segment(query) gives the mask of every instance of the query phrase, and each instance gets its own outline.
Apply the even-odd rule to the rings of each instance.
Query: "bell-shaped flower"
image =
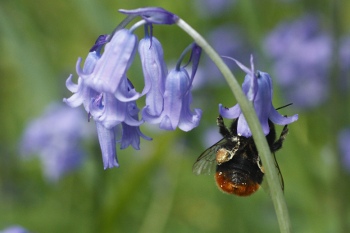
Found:
[[[166,78],[163,96],[163,100],[153,104],[163,104],[163,108],[160,115],[152,114],[148,105],[143,108],[142,113],[143,119],[147,122],[153,124],[159,124],[160,129],[169,130],[175,130],[177,126],[184,131],[189,131],[198,126],[201,118],[202,112],[200,109],[194,109],[194,112],[191,111],[190,106],[192,99],[191,91],[193,79],[197,69],[201,52],[201,48],[195,44],[191,44],[182,54],[175,68],[169,72]],[[189,49],[192,49],[191,59],[192,63],[192,72],[190,76],[184,67],[179,67],[185,55]]]
[[[297,120],[298,116],[297,114],[290,117],[285,117],[278,113],[276,109],[273,107],[272,102],[273,90],[271,76],[267,73],[259,71],[255,72],[254,71],[253,57],[251,57],[251,70],[239,62],[233,59],[241,69],[247,73],[244,81],[242,85],[243,92],[244,92],[249,100],[253,102],[255,110],[265,135],[269,134],[270,128],[268,122],[269,119],[274,123],[280,125],[284,125],[289,124]],[[238,135],[251,138],[252,134],[244,116],[241,111],[239,104],[237,104],[230,108],[225,108],[220,103],[219,108],[219,112],[223,117],[231,119],[238,118],[237,131]]]
[[[164,94],[164,109],[163,113],[164,117],[160,123],[160,128],[170,130],[174,130],[178,126],[181,130],[185,131],[189,131],[198,126],[201,118],[202,112],[200,109],[194,109],[195,113],[190,110],[190,105],[192,101],[192,94],[188,91],[191,85],[189,76],[187,72],[183,67],[179,70],[174,69],[170,72],[167,79],[166,86],[166,90]]]
[[[136,120],[128,111],[128,103],[120,101],[113,95],[109,93],[102,93],[95,97],[91,99],[90,108],[90,114],[96,122],[100,122],[105,128],[110,129],[114,127],[122,122],[124,122],[129,125],[134,126],[138,126],[144,122]],[[120,86],[125,86],[125,84]],[[127,82],[127,79],[124,80]]]
[[[176,15],[162,8],[158,7],[147,7],[145,8],[140,8],[132,10],[128,10],[120,9],[119,12],[129,15],[134,15],[142,17],[147,23],[156,24],[174,24],[178,21],[179,17]]]
[[[95,122],[96,124],[97,132],[100,146],[102,154],[103,163],[104,169],[116,167],[120,167],[117,160],[116,145],[116,127],[119,127],[117,126],[116,126],[110,129],[105,128],[100,122]]]
[[[146,106],[148,106],[148,110],[151,115],[159,116],[163,109],[163,98],[165,81],[167,74],[167,69],[163,54],[163,50],[160,42],[154,37],[149,36],[146,29],[146,36],[139,43],[139,52],[141,60],[145,82],[145,86],[142,92],[142,95],[146,94]]]
[[[96,91],[101,93],[103,92],[112,94],[122,101],[126,101],[120,93],[123,91],[120,89],[126,79],[126,72],[130,66],[135,56],[137,45],[137,37],[127,29],[121,29],[114,34],[110,42],[105,45],[104,52],[101,57],[97,62],[92,72],[86,72],[80,68],[81,58],[78,59],[76,67],[78,75],[83,79],[85,84]],[[134,96],[130,97],[130,100],[135,100],[139,98],[140,94],[136,92]]]
[[[116,35],[113,37],[111,42],[107,44],[102,57],[100,54],[102,48],[108,37],[100,37],[90,51],[85,62],[82,71],[80,68],[80,63],[81,59],[78,60],[77,72],[80,76],[76,85],[72,81],[72,75],[67,79],[66,84],[67,88],[74,93],[70,98],[63,100],[71,107],[76,107],[83,104],[85,109],[88,113],[89,119],[91,118],[95,121],[105,169],[119,166],[117,161],[116,152],[116,134],[117,128],[123,124],[137,128],[144,121],[139,121],[137,115],[139,110],[135,113],[129,110],[130,106],[130,102],[134,101],[139,95],[129,82],[125,74],[130,62],[128,59],[134,56],[135,41],[131,49],[123,48],[129,46],[129,42],[125,41],[126,33],[131,35],[129,31],[123,31],[124,36]],[[122,45],[114,41],[115,37],[121,39]],[[127,53],[124,58],[123,54],[116,55],[115,52]],[[115,68],[122,68],[122,72],[115,71]],[[122,75],[116,80],[112,79],[118,75]],[[119,57],[122,64],[117,65]],[[112,86],[112,84],[116,86],[109,88],[108,85]]]
[[[135,149],[139,149],[140,140],[140,136],[147,140],[152,140],[140,132],[139,125],[144,122],[138,120],[138,114],[139,110],[136,105],[136,101],[122,102],[116,99],[110,93],[105,93],[92,101],[91,114],[93,116],[96,123],[97,131],[102,153],[104,169],[120,166],[118,164],[116,150],[116,143],[121,142],[121,150],[127,147],[131,144]],[[123,85],[126,89],[126,98],[135,94],[135,90],[128,79]],[[122,136],[121,140],[117,142],[117,131],[121,124],[122,130]],[[103,103],[103,98],[110,98],[111,101],[107,105]]]
[[[120,148],[123,149],[127,148],[130,144],[134,149],[139,150],[140,148],[140,137],[144,138],[146,140],[152,140],[152,138],[148,137],[142,133],[139,127],[140,126],[131,126],[124,122],[122,122],[122,136],[120,142],[121,144]],[[139,110],[137,106],[135,101],[132,101],[127,103],[128,112],[137,122],[138,120],[138,116]]]
[[[90,111],[90,105],[91,99],[95,96],[100,94],[85,84],[81,77],[78,78],[78,84],[73,83],[71,74],[66,81],[66,86],[68,90],[74,93],[70,98],[64,98],[63,100],[68,106],[72,107],[77,107],[83,104],[85,109],[89,114]],[[100,35],[93,46],[90,51],[84,63],[83,70],[84,74],[92,74],[97,63],[101,56],[101,50],[103,46],[107,41],[110,35]]]

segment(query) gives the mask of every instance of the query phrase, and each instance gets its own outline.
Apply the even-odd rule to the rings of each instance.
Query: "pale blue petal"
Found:
[[[78,79],[78,84],[73,83],[72,79],[73,75],[72,74],[67,78],[66,82],[66,86],[69,91],[74,93],[78,91],[79,89],[79,84],[81,83],[81,79]]]
[[[188,87],[189,81],[189,77],[187,72],[183,68],[179,72],[175,69],[171,70],[167,77],[165,85],[164,102],[164,109],[162,113],[163,119],[166,115],[167,118],[162,120],[160,128],[168,130],[168,129],[175,130],[179,123],[182,109],[184,95]]]
[[[150,106],[146,106],[142,109],[141,116],[142,114],[142,119],[146,122],[150,124],[159,124],[161,121],[162,120],[161,115],[156,115],[150,114],[149,107]]]
[[[177,125],[173,125],[173,123],[169,116],[167,115],[163,116],[163,117],[160,123],[159,127],[162,129],[171,131],[176,129]]]
[[[242,115],[238,118],[237,129],[237,133],[240,137],[241,136],[247,137],[247,138],[252,136],[252,134],[249,127],[243,114],[240,114]]]
[[[269,115],[269,119],[274,123],[280,125],[286,125],[291,123],[297,120],[298,120],[298,114],[292,115],[294,116],[285,117],[283,116],[279,113],[273,108],[272,108]]]
[[[139,52],[141,60],[145,82],[145,86],[142,95],[146,93],[146,106],[148,106],[148,110],[151,115],[160,115],[163,109],[163,101],[164,85],[167,74],[167,68],[164,60],[162,47],[159,41],[154,37],[146,37],[140,41],[139,46]]]
[[[71,92],[75,92],[74,93],[70,98],[64,98],[63,101],[64,102],[69,106],[73,108],[76,107],[80,106],[84,101],[86,97],[85,93],[83,89],[83,85],[81,80],[78,80],[78,84],[74,84],[71,79],[72,77],[72,75],[70,75],[67,80],[66,82],[66,86]]]
[[[202,114],[202,110],[198,109],[194,109],[194,113],[191,111],[190,106],[192,99],[191,93],[189,92],[183,99],[183,103],[181,113],[179,124],[180,125],[178,125],[180,129],[186,132],[191,130],[199,125],[201,118]]]
[[[117,162],[116,145],[115,147],[116,141],[114,128],[110,129],[105,128],[101,123],[97,122],[96,121],[96,125],[98,137],[101,149],[103,162],[104,169],[116,167],[119,167],[118,160]]]
[[[237,104],[230,108],[223,107],[223,105],[221,104],[219,104],[219,114],[225,118],[231,119],[235,119],[239,117],[241,113],[241,110],[239,104]]]
[[[87,85],[99,92],[106,92],[110,93],[115,94],[120,83],[126,72],[130,66],[134,58],[136,50],[137,44],[137,37],[128,30],[127,29],[123,29],[116,32],[109,43],[108,42],[105,46],[104,52],[101,57],[96,64],[95,68],[91,74],[87,74],[86,72],[82,72],[80,68],[80,62],[77,63],[77,72],[79,76],[83,78]]]
[[[120,82],[120,83],[117,90],[114,95],[119,101],[126,102],[134,101],[138,99],[141,95],[134,89],[129,90],[128,85],[128,81],[126,76],[124,74],[124,76]]]

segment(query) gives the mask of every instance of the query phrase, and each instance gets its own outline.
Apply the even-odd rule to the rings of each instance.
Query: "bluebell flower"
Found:
[[[114,126],[106,127],[99,119],[95,119],[97,130],[99,142],[101,147],[104,169],[115,167],[119,166],[117,158],[116,150],[115,145],[118,141],[121,145],[121,149],[126,149],[130,144],[135,149],[139,150],[140,141],[140,137],[141,137],[147,140],[151,140],[151,138],[147,137],[140,131],[139,126],[142,122],[138,120],[139,109],[138,109],[135,101],[131,101],[125,103],[119,102],[124,106],[121,110],[129,120],[124,120]],[[134,95],[136,91],[129,80],[128,82],[127,80],[126,87],[130,96]],[[94,105],[96,106],[91,109],[103,109],[103,107],[98,107],[101,105],[102,97],[93,101]],[[120,140],[117,140],[117,136],[120,126],[122,129],[122,135]],[[108,119],[110,112],[109,114],[105,114]],[[112,108],[113,106],[111,106],[112,111],[116,110]],[[118,113],[118,109],[114,112]],[[116,116],[116,114],[112,114],[112,116]]]
[[[139,93],[135,93],[135,95],[128,98],[125,97],[125,90],[123,87],[123,82],[126,82],[126,72],[132,63],[136,52],[137,44],[137,37],[127,29],[121,29],[114,34],[110,41],[105,46],[102,56],[98,59],[92,72],[86,72],[80,68],[81,58],[78,59],[76,67],[77,74],[83,79],[85,84],[99,93],[103,92],[113,94],[118,99],[125,102],[135,100],[140,97]]]
[[[184,54],[182,55],[175,68],[169,72],[166,78],[163,96],[163,100],[152,104],[159,105],[157,104],[163,105],[162,112],[159,114],[153,114],[150,110],[156,108],[148,105],[142,110],[143,119],[147,122],[153,124],[159,124],[160,129],[170,130],[174,130],[178,127],[184,131],[189,131],[198,126],[201,118],[202,112],[200,109],[194,109],[194,112],[191,111],[190,106],[192,99],[191,91],[193,79],[197,69],[201,52],[201,48],[195,44],[192,48],[192,53],[191,57],[192,63],[192,70],[191,77],[188,73],[185,68],[180,66]]]
[[[163,109],[163,97],[165,85],[165,80],[168,72],[166,64],[164,60],[163,51],[161,44],[155,37],[149,36],[146,30],[146,36],[139,43],[139,53],[141,60],[145,82],[145,86],[142,94],[146,94],[146,106],[148,106],[148,112],[152,115],[160,115]]]
[[[323,31],[317,18],[313,16],[308,15],[291,22],[284,22],[279,25],[266,37],[264,49],[267,55],[271,57],[273,61],[273,72],[276,77],[276,82],[281,87],[283,96],[290,102],[293,102],[294,106],[305,109],[318,106],[324,102],[328,97],[329,93],[329,77],[332,54],[332,40],[330,35]]]
[[[255,72],[254,68],[253,57],[251,57],[251,68],[249,69],[239,62],[233,59],[242,70],[247,74],[243,83],[242,86],[243,91],[247,97],[253,104],[264,133],[266,135],[269,133],[270,129],[268,122],[270,119],[274,124],[284,125],[289,124],[297,120],[298,116],[297,114],[290,117],[285,117],[278,113],[276,109],[273,107],[272,102],[273,90],[271,76],[267,73],[260,71]],[[220,103],[219,108],[219,112],[223,117],[231,119],[238,118],[237,133],[242,136],[251,138],[252,134],[244,116],[241,111],[239,104],[237,104],[230,108],[225,108]]]
[[[72,107],[77,107],[83,104],[86,111],[89,113],[90,109],[91,99],[99,95],[99,93],[93,89],[86,85],[81,77],[78,78],[78,83],[74,84],[72,80],[73,75],[70,75],[66,82],[66,86],[68,90],[74,93],[69,99],[64,98],[63,100],[68,106]],[[101,50],[103,46],[107,41],[110,35],[102,35],[98,37],[98,38],[86,58],[82,72],[86,74],[90,74],[93,72],[96,65],[101,56]],[[80,58],[78,61],[80,65]]]
[[[147,23],[154,24],[174,24],[178,21],[179,17],[176,15],[162,8],[158,7],[147,7],[145,8],[140,8],[132,10],[128,10],[120,9],[119,12],[130,15],[136,15],[142,17]]]
[[[134,126],[138,126],[142,124],[142,121],[135,120],[127,111],[128,107],[128,102],[124,102],[120,101],[113,95],[109,93],[100,93],[100,94],[91,99],[89,108],[90,110],[89,114],[96,122],[100,122],[105,128],[110,129],[123,122],[130,125]],[[125,87],[125,92],[128,89]],[[127,80],[124,81],[127,82]]]
[[[139,126],[132,126],[122,122],[122,136],[120,141],[121,147],[119,148],[123,149],[127,148],[130,144],[134,149],[138,150],[140,149],[139,144],[140,146],[140,137],[141,137],[146,140],[152,140],[152,138],[148,137],[141,132]],[[138,120],[138,116],[139,110],[137,106],[135,101],[132,101],[128,103],[128,111],[131,116],[137,121]]]
[[[99,122],[95,122],[100,146],[102,154],[103,164],[104,169],[116,167],[120,167],[117,160],[116,145],[116,138],[117,128],[118,126],[108,129],[105,127]]]
[[[70,107],[76,107],[82,104],[87,112],[89,117],[95,121],[102,154],[104,169],[115,167],[119,166],[116,153],[117,129],[124,125],[131,126],[126,129],[132,129],[133,133],[144,122],[138,120],[134,113],[130,110],[130,104],[135,104],[135,101],[140,95],[132,86],[126,75],[126,73],[133,60],[137,45],[137,38],[128,30],[122,29],[115,33],[110,42],[98,40],[89,53],[81,70],[80,66],[81,60],[79,57],[77,64],[77,72],[79,76],[78,83],[74,85],[71,75],[67,80],[66,85],[68,89],[74,93],[70,98],[64,100]],[[139,140],[135,142],[135,136],[134,136],[132,145],[138,148]],[[103,54],[101,54],[102,48],[106,42]],[[140,133],[138,136],[147,137]],[[124,142],[130,137],[125,137]]]
[[[95,120],[100,122],[107,128],[111,128],[115,126],[125,119],[126,102],[124,103],[115,98],[114,94],[107,92],[102,93],[88,85],[87,86],[87,81],[80,77],[78,79],[78,84],[74,84],[72,81],[72,75],[70,75],[66,81],[66,85],[69,90],[74,93],[69,99],[64,98],[63,101],[71,107],[77,107],[83,103],[85,110],[89,113],[89,118],[91,117]],[[77,69],[77,73],[79,70],[86,75],[93,74],[95,68],[97,64],[101,57],[100,51],[103,44],[101,44],[98,46],[94,45],[93,48],[97,50],[91,50],[88,55],[85,61],[82,71],[81,71],[79,66]],[[121,81],[126,82],[125,76]],[[79,64],[81,59],[79,59],[78,62]],[[120,85],[123,87],[125,85]]]
[[[85,152],[83,150],[79,145],[91,135],[91,131],[88,127],[84,127],[83,123],[86,118],[83,113],[77,109],[73,109],[57,104],[51,104],[45,111],[43,115],[29,123],[23,134],[20,146],[22,156],[27,157],[31,155],[37,154],[42,162],[45,177],[50,181],[57,181],[66,173],[79,167],[83,160]]]

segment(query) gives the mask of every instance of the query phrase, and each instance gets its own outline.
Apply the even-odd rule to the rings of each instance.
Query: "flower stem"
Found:
[[[196,43],[203,49],[216,65],[226,80],[235,97],[248,124],[252,133],[258,151],[265,168],[266,168],[265,175],[270,192],[271,197],[273,202],[280,228],[280,232],[285,233],[291,232],[290,222],[286,203],[280,186],[279,179],[275,166],[275,162],[268,145],[260,123],[256,114],[252,102],[248,101],[235,77],[217,53],[207,42],[204,38],[182,19],[178,19],[177,25],[193,38]]]

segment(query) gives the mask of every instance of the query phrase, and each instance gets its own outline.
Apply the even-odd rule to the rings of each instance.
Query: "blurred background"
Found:
[[[294,232],[350,232],[350,116],[349,80],[350,58],[350,1],[302,0],[179,0],[175,1],[145,0],[141,1],[79,0],[43,1],[1,0],[0,5],[0,144],[0,230],[19,224],[30,232],[153,232],[279,232],[278,223],[270,197],[263,189],[246,198],[227,195],[217,189],[213,176],[197,176],[192,173],[192,165],[201,153],[220,138],[216,124],[219,103],[230,107],[237,103],[222,77],[204,53],[194,84],[192,108],[202,108],[203,115],[200,125],[188,133],[181,131],[162,131],[156,126],[142,125],[141,130],[154,141],[141,140],[140,150],[116,148],[120,167],[104,170],[94,123],[87,121],[87,115],[82,106],[72,109],[65,107],[61,99],[72,96],[65,86],[66,78],[72,73],[76,81],[75,64],[78,57],[85,58],[98,35],[110,33],[124,17],[117,9],[131,9],[148,6],[160,6],[180,16],[206,38],[220,54],[233,57],[249,67],[250,54],[254,55],[256,69],[268,72],[274,81],[273,105],[277,107],[293,102],[292,106],[279,110],[284,115],[299,114],[299,120],[289,126],[290,130],[282,150],[276,154],[285,182],[285,196]],[[193,40],[176,26],[154,26],[154,34],[162,43],[168,67],[174,64],[183,50]],[[142,90],[143,78],[138,55],[128,74],[138,91]],[[226,61],[241,84],[245,75],[231,61]],[[136,32],[142,39],[144,30],[140,29]],[[138,103],[141,108],[145,102],[142,98]],[[283,127],[277,126],[278,135]]]

